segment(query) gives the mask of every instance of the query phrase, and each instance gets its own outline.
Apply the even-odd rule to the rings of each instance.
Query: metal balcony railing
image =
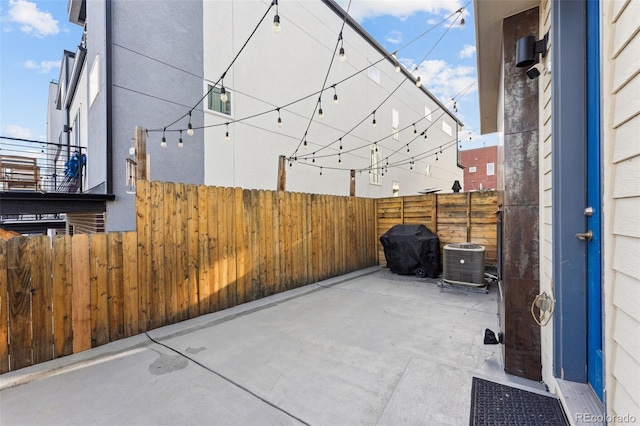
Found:
[[[45,142],[32,141],[16,138],[0,137],[0,191],[23,191],[73,193],[83,192],[85,186],[84,177],[86,173],[86,147]]]

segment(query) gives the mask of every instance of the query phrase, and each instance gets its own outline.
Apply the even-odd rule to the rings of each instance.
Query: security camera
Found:
[[[534,64],[534,65],[527,69],[526,74],[527,75],[529,79],[535,79],[539,77],[543,71],[544,70],[544,66],[539,63]]]

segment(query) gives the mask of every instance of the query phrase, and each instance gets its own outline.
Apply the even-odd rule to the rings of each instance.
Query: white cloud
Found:
[[[392,44],[400,44],[402,41],[402,33],[396,30],[392,30],[385,38],[386,41]]]
[[[5,135],[9,137],[27,139],[33,139],[38,136],[30,129],[17,125],[6,125],[4,131]]]
[[[405,0],[401,1],[395,0],[358,0],[352,2],[348,13],[359,22],[381,16],[387,15],[394,16],[403,21],[415,13],[424,12],[432,14],[439,14],[445,12],[451,13],[459,9],[462,5],[461,1],[457,0]],[[338,3],[346,10],[348,4],[348,0],[339,0]]]
[[[476,51],[476,47],[472,45],[466,44],[465,44],[463,48],[459,53],[459,57],[462,58],[470,58],[475,55]]]
[[[404,59],[400,62],[415,74],[420,76],[425,88],[438,97],[443,103],[448,102],[453,98],[457,98],[467,89],[466,94],[472,93],[477,90],[477,85],[472,85],[476,81],[475,68],[471,66],[452,65],[443,60],[429,60],[422,62],[419,66],[417,71],[413,72],[416,67],[412,61]]]
[[[32,60],[29,60],[24,63],[24,66],[28,69],[34,69],[41,73],[49,73],[53,69],[60,67],[60,61],[42,61],[38,63]]]
[[[59,33],[58,21],[54,19],[50,13],[39,10],[36,3],[23,0],[9,0],[9,9],[8,14],[11,21],[21,25],[21,30],[25,33],[39,37],[44,37],[50,35],[55,35]]]

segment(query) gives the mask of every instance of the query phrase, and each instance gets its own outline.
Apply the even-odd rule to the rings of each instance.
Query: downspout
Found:
[[[106,72],[106,173],[106,193],[109,194],[113,193],[113,118],[112,104],[113,98],[112,75],[112,0],[105,0],[105,28]]]

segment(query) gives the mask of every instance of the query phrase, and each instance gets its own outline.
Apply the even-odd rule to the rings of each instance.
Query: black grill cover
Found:
[[[426,276],[436,279],[439,275],[439,238],[426,227],[423,225],[395,225],[379,238],[383,247],[387,265],[392,272],[399,274],[412,274],[423,275],[426,271]]]

